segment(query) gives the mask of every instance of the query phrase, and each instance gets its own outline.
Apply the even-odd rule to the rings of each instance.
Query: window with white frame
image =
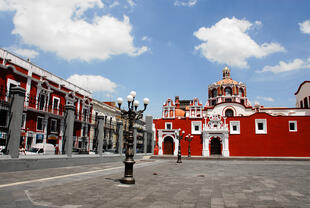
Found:
[[[51,124],[50,129],[51,127],[51,132],[57,132],[57,120],[55,119],[51,119]]]
[[[255,130],[256,134],[267,134],[267,120],[265,119],[255,119]]]
[[[172,123],[170,122],[166,122],[165,125],[165,129],[170,130],[172,129]]]
[[[201,121],[192,121],[191,124],[191,134],[201,134],[202,125]]]
[[[38,116],[37,119],[37,129],[38,131],[42,131],[43,129],[43,117]]]
[[[292,132],[297,132],[297,121],[289,121],[289,131]]]
[[[60,100],[61,99],[57,97],[53,97],[53,109],[54,111],[59,109]]]
[[[240,121],[230,121],[230,134],[240,134]]]
[[[5,99],[8,100],[9,95],[10,97],[10,92],[11,88],[16,86],[20,86],[20,83],[16,81],[11,79],[7,79],[7,85],[8,95],[7,93],[8,97]]]

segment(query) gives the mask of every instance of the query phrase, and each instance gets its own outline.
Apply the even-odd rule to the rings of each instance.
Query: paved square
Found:
[[[310,161],[264,161],[188,160],[183,160],[183,164],[176,164],[174,160],[147,160],[136,162],[134,174],[136,181],[136,185],[123,185],[118,182],[123,173],[123,164],[114,162],[109,165],[93,165],[76,167],[71,176],[52,179],[44,181],[0,188],[0,195],[2,203],[0,207],[18,207],[22,204],[26,207],[142,207],[154,208],[167,207],[251,207],[259,208],[272,207],[310,207]],[[30,171],[25,171],[27,180],[41,173],[49,177],[57,176],[56,171],[63,173],[59,175],[72,173],[69,167],[48,170]],[[21,172],[16,172],[9,175],[17,181],[24,181],[15,177],[18,173],[22,179]],[[0,179],[4,179],[5,174],[1,173]],[[90,173],[80,174],[77,172],[86,172]]]

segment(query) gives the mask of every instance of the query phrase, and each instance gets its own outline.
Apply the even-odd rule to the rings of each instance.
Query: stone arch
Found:
[[[173,155],[175,147],[174,138],[170,135],[168,135],[164,137],[163,140],[163,154],[166,155]]]
[[[235,108],[233,106],[229,105],[230,106],[225,106],[227,107],[223,108],[222,112],[222,116],[226,116],[225,113],[228,109],[232,110],[233,112],[233,116],[237,116],[237,112]]]

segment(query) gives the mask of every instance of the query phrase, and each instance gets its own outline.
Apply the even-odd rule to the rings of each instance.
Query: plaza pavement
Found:
[[[51,207],[72,208],[83,207],[87,208],[98,207],[135,207],[139,208],[184,207],[253,207],[257,208],[274,207],[310,207],[310,161],[296,161],[290,160],[274,161],[220,160],[183,160],[183,164],[176,164],[174,160],[137,160],[134,167],[135,185],[121,185],[118,180],[123,176],[124,167],[122,161],[116,162],[70,167],[0,173],[0,207],[10,208],[15,207]]]

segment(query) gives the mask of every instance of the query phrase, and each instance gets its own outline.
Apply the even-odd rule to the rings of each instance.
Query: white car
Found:
[[[25,151],[26,155],[54,155],[55,153],[55,148],[53,144],[47,144],[49,143],[44,144],[42,143],[38,143],[36,144],[29,150]]]

